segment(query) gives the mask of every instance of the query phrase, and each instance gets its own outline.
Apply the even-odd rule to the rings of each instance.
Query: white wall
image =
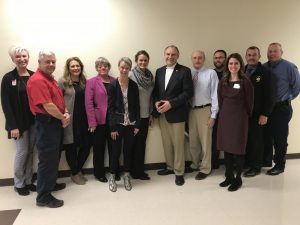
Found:
[[[81,58],[85,65],[88,77],[95,75],[94,62],[97,57],[105,55],[112,63],[112,74],[116,74],[118,59],[123,56],[133,57],[138,50],[145,49],[150,53],[150,68],[154,73],[156,68],[164,64],[163,55],[163,48],[170,44],[176,44],[181,52],[179,62],[191,67],[190,58],[191,52],[196,49],[203,49],[206,53],[207,58],[206,67],[212,67],[212,55],[215,49],[224,48],[228,53],[238,52],[244,55],[245,49],[251,45],[255,45],[261,48],[262,62],[266,62],[266,50],[269,43],[274,41],[279,42],[283,45],[284,57],[300,66],[300,47],[298,43],[300,39],[299,22],[300,3],[296,0],[267,0],[263,1],[255,0],[154,0],[87,0],[83,1],[69,0],[54,0],[50,1],[40,0],[1,0],[0,5],[0,76],[13,69],[13,65],[7,53],[11,45],[23,45],[30,50],[30,61],[29,68],[33,70],[37,69],[37,54],[40,49],[51,49],[57,54],[57,60],[56,79],[62,75],[64,63],[67,58],[75,55]],[[15,149],[12,141],[8,140],[4,126],[5,120],[1,109],[0,112],[0,179],[13,177],[12,172],[13,158]],[[146,163],[162,162],[164,159],[159,128],[156,123],[150,130],[146,158]],[[296,126],[300,121],[300,98],[293,102],[294,110],[294,115],[291,122],[288,153],[300,153],[300,147],[297,141],[297,133]],[[61,169],[68,169],[62,158]],[[86,167],[91,167],[90,158]]]

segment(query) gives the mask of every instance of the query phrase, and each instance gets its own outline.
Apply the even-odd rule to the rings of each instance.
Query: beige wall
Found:
[[[13,68],[12,64],[7,51],[11,45],[25,45],[30,51],[31,58],[29,68],[35,70],[37,66],[37,54],[40,49],[52,49],[57,55],[57,68],[55,73],[56,78],[61,77],[65,60],[71,56],[79,56],[84,62],[88,77],[95,75],[94,62],[97,57],[105,55],[112,63],[112,74],[116,74],[118,59],[123,56],[133,57],[136,52],[141,49],[146,49],[151,57],[150,68],[154,73],[156,68],[164,64],[163,59],[163,48],[171,43],[178,46],[181,53],[179,62],[191,67],[190,55],[193,50],[201,48],[206,52],[207,59],[206,66],[212,67],[212,55],[215,49],[224,48],[228,53],[238,52],[244,55],[245,49],[251,45],[256,45],[261,48],[262,62],[266,62],[266,50],[268,43],[276,41],[282,43],[284,52],[284,57],[300,66],[300,42],[299,20],[300,4],[297,0],[278,1],[274,0],[226,0],[112,0],[88,0],[84,1],[64,0],[41,1],[31,0],[1,0],[0,5],[0,63],[0,76]],[[4,127],[4,117],[1,109],[0,112],[0,179],[13,177],[12,170],[14,151],[14,144],[7,137]],[[164,161],[159,127],[155,124],[150,130],[146,158],[146,163],[160,162]],[[297,124],[300,124],[300,97],[293,102],[294,110],[294,116],[291,122],[288,153],[300,153],[300,145],[297,141]],[[62,158],[61,169],[68,168]],[[86,167],[91,167],[90,157]]]

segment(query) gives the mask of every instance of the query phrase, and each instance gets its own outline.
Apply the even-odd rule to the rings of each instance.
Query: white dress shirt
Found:
[[[193,76],[198,73],[197,77],[194,81],[194,96],[192,99],[192,107],[205,105],[207,104],[211,104],[211,118],[215,119],[219,109],[218,104],[217,89],[219,80],[216,72],[212,69],[201,68],[199,71],[192,69],[192,74]]]
[[[166,69],[165,80],[165,91],[166,89],[172,74],[174,70],[176,63],[175,65],[171,67],[167,67]]]

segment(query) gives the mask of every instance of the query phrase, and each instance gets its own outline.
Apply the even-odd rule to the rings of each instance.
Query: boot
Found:
[[[226,187],[232,184],[233,178],[234,177],[226,177],[226,179],[218,185],[221,187]]]
[[[109,190],[112,192],[116,192],[117,190],[117,185],[115,181],[115,174],[111,174],[110,178],[109,179]]]
[[[228,191],[233,192],[233,191],[237,191],[242,185],[242,180],[240,176],[238,177],[237,177],[233,180],[231,185],[229,186]]]
[[[133,188],[132,187],[129,173],[125,173],[123,178],[124,180],[124,185],[126,190],[129,191]]]

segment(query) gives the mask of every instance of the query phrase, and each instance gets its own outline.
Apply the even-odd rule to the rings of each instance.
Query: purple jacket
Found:
[[[106,124],[106,119],[108,103],[108,97],[106,89],[101,79],[97,74],[96,76],[88,80],[86,84],[85,93],[85,105],[89,127],[96,127],[97,125],[101,125]],[[109,76],[110,80],[111,81],[116,79],[111,76]]]

